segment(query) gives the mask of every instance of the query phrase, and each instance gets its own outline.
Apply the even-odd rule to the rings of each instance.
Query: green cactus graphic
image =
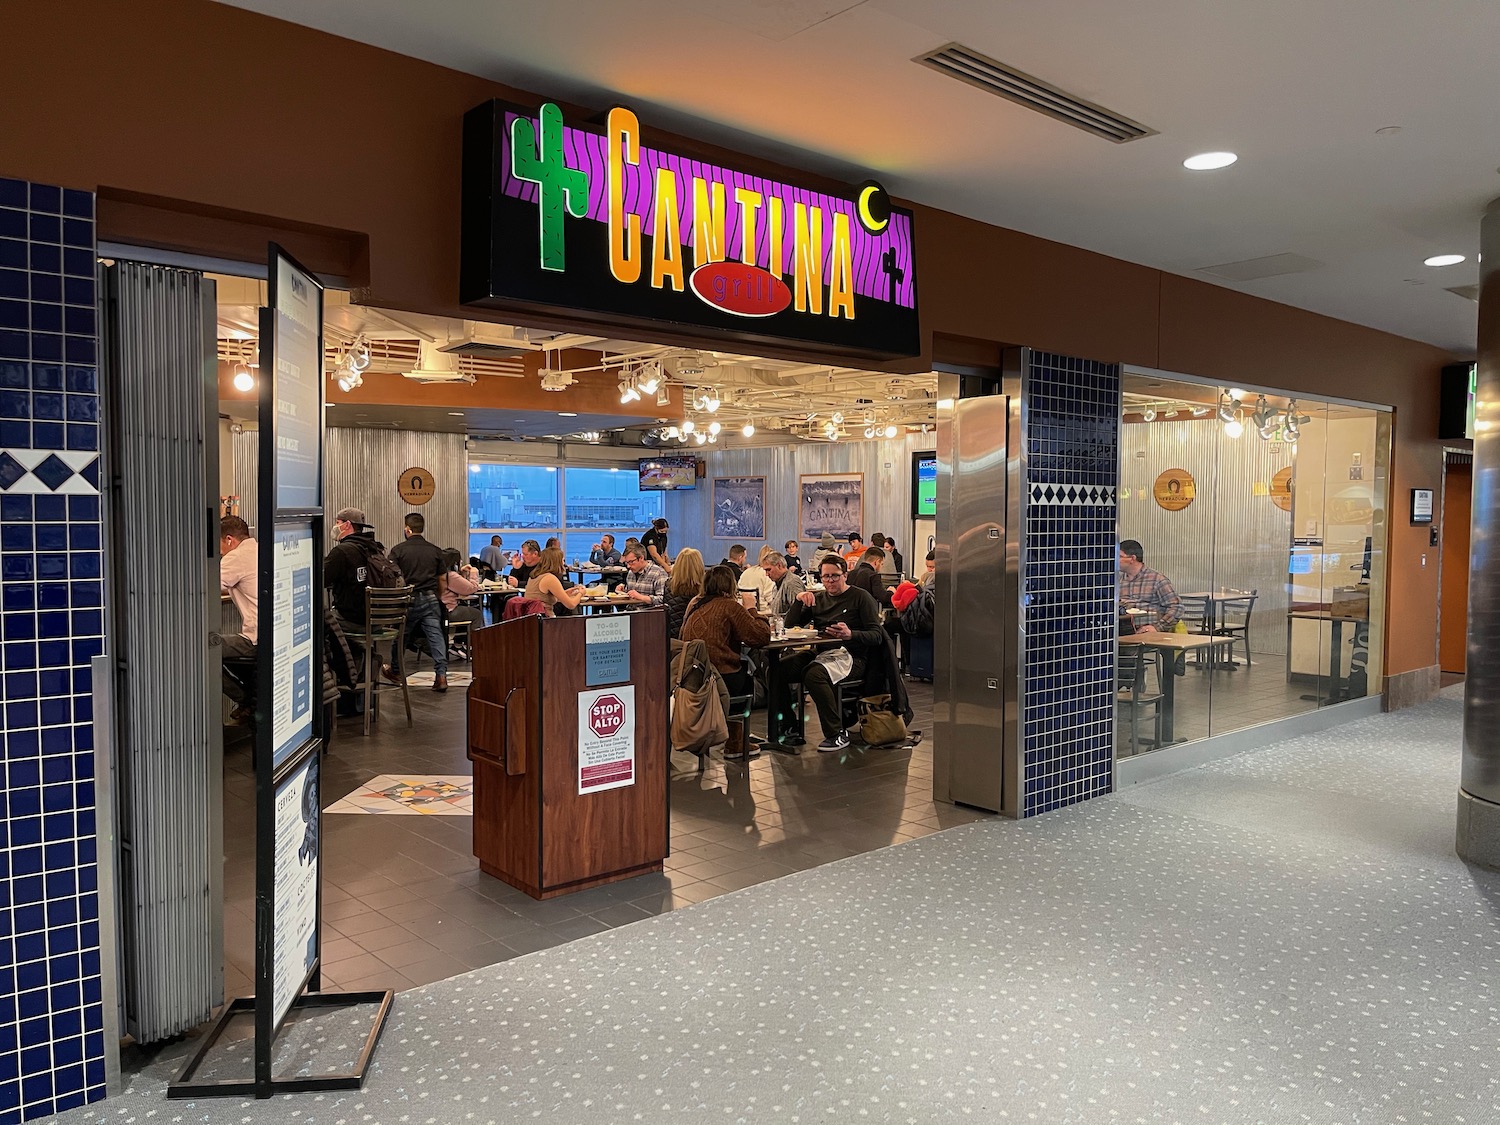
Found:
[[[512,174],[519,180],[535,183],[539,186],[539,216],[541,265],[544,270],[563,272],[565,268],[564,210],[575,218],[585,217],[588,205],[589,177],[586,171],[568,167],[564,159],[562,111],[555,103],[544,103],[540,108],[541,135],[539,143],[533,121],[521,116],[512,121],[511,150]]]

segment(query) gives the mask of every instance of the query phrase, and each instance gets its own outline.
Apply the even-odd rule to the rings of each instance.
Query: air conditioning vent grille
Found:
[[[950,44],[917,57],[914,61],[961,81],[1115,143],[1124,143],[1153,135],[1156,131],[1102,107],[1076,97],[1058,88],[959,44]]]

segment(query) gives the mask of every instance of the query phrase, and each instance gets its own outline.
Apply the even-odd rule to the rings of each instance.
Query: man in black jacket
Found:
[[[848,572],[847,582],[849,586],[863,590],[869,594],[881,608],[889,608],[889,598],[880,574],[882,565],[886,558],[885,553],[881,548],[872,546],[863,553],[858,562]]]
[[[744,571],[747,553],[746,546],[739,544],[733,544],[729,550],[726,557],[719,565],[729,567],[734,573],[734,577],[737,583]]]
[[[405,541],[391,550],[390,557],[400,569],[408,585],[412,586],[412,598],[407,616],[406,635],[393,641],[390,667],[382,668],[382,674],[393,682],[402,682],[402,650],[419,633],[424,637],[434,664],[435,675],[432,691],[447,692],[447,657],[441,598],[447,587],[447,569],[444,551],[424,538],[425,518],[419,513],[410,513],[405,518]]]
[[[364,591],[370,583],[369,559],[373,555],[384,555],[385,549],[375,538],[361,509],[346,506],[334,516],[333,533],[337,541],[324,560],[324,584],[330,595],[339,618],[347,625],[346,632],[363,634],[366,615]]]
[[[870,650],[885,643],[878,604],[864,590],[848,587],[846,563],[836,556],[824,556],[819,565],[819,577],[824,586],[824,593],[805,592],[796,600],[786,618],[788,628],[811,623],[822,635],[843,640],[852,665],[847,673],[836,681],[862,678]],[[817,707],[823,738],[817,749],[825,753],[847,748],[850,739],[844,730],[834,676],[821,660],[836,663],[838,650],[832,647],[787,658],[783,663],[781,698],[770,701],[782,716],[791,713],[790,694],[785,685],[798,678]]]

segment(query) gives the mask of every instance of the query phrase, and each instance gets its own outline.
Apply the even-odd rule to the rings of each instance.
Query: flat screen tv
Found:
[[[913,518],[935,518],[936,510],[937,460],[935,452],[921,452],[913,454],[912,497]]]
[[[639,490],[646,491],[692,490],[696,488],[697,470],[697,458],[664,456],[642,459],[638,461]]]
[[[1470,363],[1445,365],[1441,371],[1440,392],[1440,409],[1438,437],[1443,439],[1474,438],[1475,400],[1477,388],[1477,365]]]

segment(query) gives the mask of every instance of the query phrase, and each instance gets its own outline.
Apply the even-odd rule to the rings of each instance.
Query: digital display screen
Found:
[[[697,460],[691,457],[657,457],[638,461],[639,489],[645,491],[690,490],[696,489],[697,469]]]
[[[936,511],[937,459],[935,453],[918,453],[913,455],[913,475],[912,492],[913,514],[915,518],[935,518]]]

